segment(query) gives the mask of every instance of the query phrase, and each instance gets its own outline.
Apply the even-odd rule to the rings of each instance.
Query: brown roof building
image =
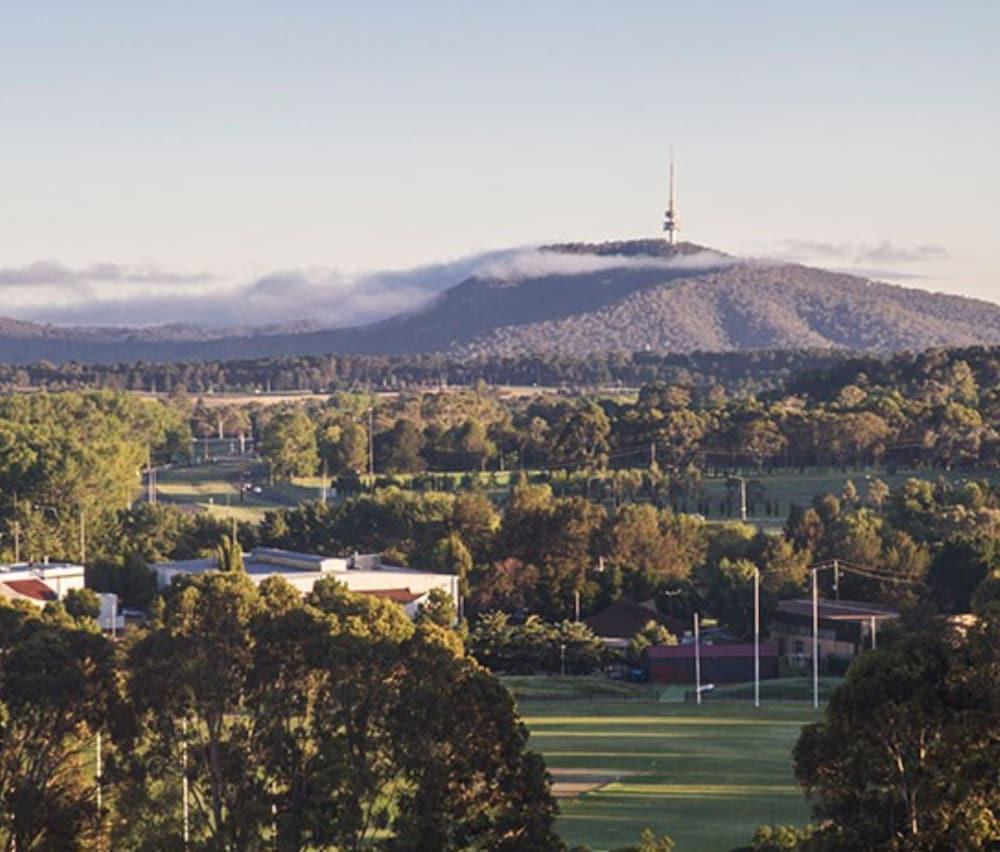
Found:
[[[603,640],[610,647],[624,647],[630,639],[643,629],[651,621],[657,622],[665,627],[678,638],[684,634],[685,625],[674,619],[660,615],[652,604],[648,605],[642,604],[626,599],[619,599],[600,611],[583,620],[595,635]]]
[[[878,628],[885,623],[899,618],[899,612],[888,607],[863,602],[820,600],[818,604],[818,644],[820,660],[828,657],[851,659],[862,650],[872,647],[874,637],[877,642]],[[813,607],[810,598],[780,601],[769,625],[770,638],[777,646],[779,655],[812,659]]]

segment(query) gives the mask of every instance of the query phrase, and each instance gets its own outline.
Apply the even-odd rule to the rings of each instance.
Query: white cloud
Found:
[[[585,274],[620,268],[643,269],[689,269],[694,270],[717,267],[734,263],[736,259],[708,251],[668,258],[635,256],[564,253],[538,249],[519,252],[509,257],[483,265],[476,273],[479,277],[510,281],[536,277]]]
[[[0,284],[23,288],[44,286],[44,293],[20,288],[17,299],[8,299],[6,312],[16,311],[19,318],[80,325],[151,325],[182,322],[217,327],[272,325],[305,320],[318,326],[333,327],[361,324],[420,309],[441,292],[473,276],[509,281],[533,277],[584,274],[617,268],[702,269],[737,262],[732,258],[709,252],[667,258],[634,256],[579,254],[522,247],[482,253],[405,270],[389,270],[352,274],[324,268],[279,270],[241,285],[191,286],[201,280],[194,277],[110,264],[93,265],[76,271],[55,263],[34,264],[15,270],[0,271]],[[129,287],[116,286],[128,281]]]
[[[18,267],[0,268],[0,287],[9,288],[18,287],[84,285],[105,283],[173,286],[208,282],[214,277],[206,273],[186,273],[164,270],[154,266],[134,266],[111,263],[96,263],[85,267],[73,268],[54,261],[45,260]]]

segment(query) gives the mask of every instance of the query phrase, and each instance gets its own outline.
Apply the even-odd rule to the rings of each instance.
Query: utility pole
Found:
[[[838,561],[835,557],[832,561],[832,565],[834,574],[834,582],[833,586],[835,595],[835,600],[840,601],[840,595],[839,583],[840,579],[840,570]]]
[[[813,700],[814,708],[819,708],[819,677],[818,673],[819,657],[818,626],[818,568],[812,568],[812,609],[813,631]]]
[[[695,654],[694,652],[695,666],[696,694],[696,704],[700,706],[702,703],[701,678],[700,653],[700,641],[699,614],[695,612],[693,618]]]
[[[15,564],[20,564],[20,522],[16,519],[13,524],[14,532],[14,560]]]
[[[754,574],[754,699],[755,707],[759,708],[760,704],[760,569],[756,568]]]
[[[188,768],[187,731],[187,719],[182,720],[182,754],[181,758],[182,766],[182,795],[183,847],[185,851],[188,850],[190,837],[189,826],[189,791]]]
[[[578,622],[580,621],[580,592],[575,590],[574,595],[574,601],[575,621]]]
[[[86,562],[86,518],[84,510],[81,507],[80,514],[79,541],[80,555],[80,564],[83,566]]]
[[[740,513],[741,521],[745,522],[747,519],[747,494],[746,479],[743,477],[739,477],[740,489]]]
[[[871,649],[876,651],[877,645],[877,640],[876,636],[877,632],[877,621],[875,616],[873,615],[870,620],[871,642]]]
[[[374,429],[374,405],[369,410],[368,447],[368,472],[370,477],[374,478],[374,447],[373,443]]]
[[[96,735],[96,758],[95,775],[96,797],[96,804],[98,819],[101,820],[102,806],[102,736],[99,730]]]

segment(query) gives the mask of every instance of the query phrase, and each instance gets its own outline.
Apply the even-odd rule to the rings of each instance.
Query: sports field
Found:
[[[560,799],[559,831],[567,842],[602,850],[634,843],[645,826],[674,838],[678,852],[725,852],[748,843],[759,824],[804,824],[809,821],[809,806],[793,779],[791,752],[802,725],[819,717],[808,705],[776,705],[757,708],[745,702],[711,702],[699,707],[688,704],[641,701],[595,703],[584,701],[529,701],[521,701],[520,709],[531,732],[530,747],[543,753]]]

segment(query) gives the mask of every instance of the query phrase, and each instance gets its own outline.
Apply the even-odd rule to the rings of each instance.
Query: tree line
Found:
[[[659,474],[674,487],[693,491],[706,471],[752,471],[828,466],[845,468],[869,466],[996,467],[1000,461],[1000,355],[967,360],[954,352],[933,354],[866,373],[855,363],[834,373],[797,375],[782,389],[755,397],[692,385],[655,383],[642,386],[635,397],[610,394],[505,396],[486,387],[457,392],[402,393],[388,398],[337,392],[326,403],[220,410],[195,405],[192,416],[196,434],[212,434],[225,420],[237,431],[252,432],[274,478],[314,475],[322,471],[348,479],[364,473],[418,474],[423,472],[530,469],[600,472],[610,469],[647,469]]]
[[[42,362],[24,366],[0,364],[0,387],[60,390],[94,388],[169,393],[181,390],[194,394],[229,391],[247,392],[377,390],[449,386],[473,386],[478,384],[557,387],[623,384],[633,387],[658,381],[674,383],[718,384],[751,392],[774,386],[796,371],[829,367],[849,357],[849,353],[829,350],[763,350],[746,353],[655,354],[651,352],[596,354],[583,359],[556,355],[458,358],[440,354],[299,356],[245,360],[150,363],[95,364]]]
[[[332,579],[321,581],[306,599],[281,579],[271,578],[257,588],[242,571],[206,575],[174,584],[158,602],[149,625],[117,645],[58,605],[40,613],[28,607],[0,605],[0,834],[9,850],[293,850],[376,848],[386,850],[556,850],[564,848],[552,829],[556,809],[542,759],[526,748],[527,733],[504,686],[467,656],[455,634],[427,620],[414,625],[396,604],[349,593]]]

